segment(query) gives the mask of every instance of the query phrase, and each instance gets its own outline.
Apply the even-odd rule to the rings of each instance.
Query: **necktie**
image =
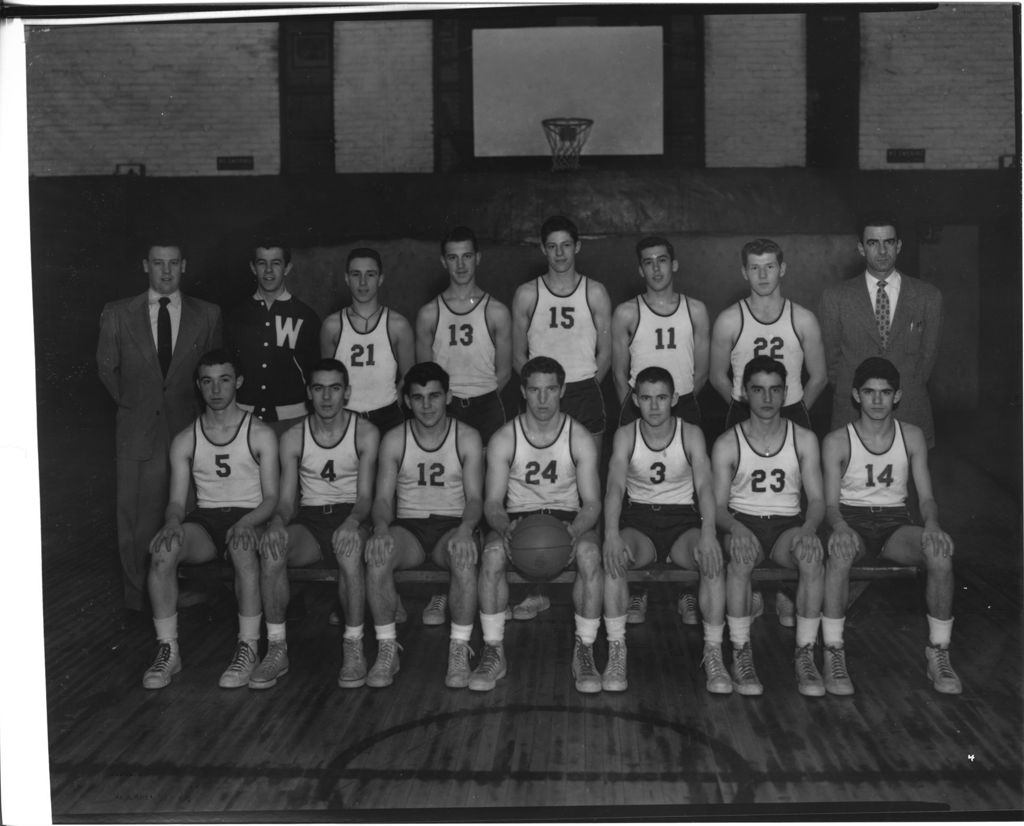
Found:
[[[158,357],[162,372],[165,378],[171,361],[172,351],[172,340],[171,321],[168,306],[170,299],[162,296],[159,300],[160,307],[158,311],[157,326],[157,345]]]
[[[890,305],[888,296],[885,290],[887,282],[884,280],[879,280],[877,286],[875,309],[875,315],[881,339],[883,352],[888,350],[890,325]]]

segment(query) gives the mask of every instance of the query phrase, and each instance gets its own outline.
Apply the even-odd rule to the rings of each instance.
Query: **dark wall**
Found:
[[[153,179],[108,178],[34,179],[30,188],[39,398],[66,401],[70,390],[92,414],[105,403],[93,368],[97,323],[104,302],[144,290],[140,248],[162,227],[173,226],[185,240],[188,263],[185,290],[227,306],[253,290],[246,250],[253,231],[270,226],[285,233],[295,249],[294,290],[324,314],[345,298],[338,288],[346,250],[357,244],[377,245],[385,256],[385,300],[408,316],[445,285],[437,256],[437,239],[456,222],[470,224],[480,236],[484,255],[480,278],[485,287],[507,302],[518,284],[545,269],[537,244],[540,222],[552,213],[572,216],[585,236],[578,268],[604,282],[616,304],[640,289],[632,246],[645,233],[665,234],[676,244],[680,265],[678,288],[705,301],[712,316],[744,292],[739,273],[739,247],[752,237],[772,236],[784,246],[788,268],[785,291],[795,300],[815,309],[823,287],[859,271],[854,225],[857,212],[880,205],[891,209],[903,225],[902,269],[936,283],[947,296],[943,360],[933,380],[936,402],[949,409],[972,409],[980,402],[1020,405],[1020,190],[1014,172],[818,172],[809,170],[583,171],[575,174],[355,175],[309,177]]]

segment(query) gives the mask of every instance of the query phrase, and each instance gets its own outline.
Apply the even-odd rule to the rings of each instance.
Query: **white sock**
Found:
[[[343,639],[358,640],[363,640],[363,629],[365,627],[361,624],[357,626],[352,626],[346,625],[343,635]]]
[[[584,618],[576,613],[575,620],[576,633],[582,644],[591,645],[595,642],[598,631],[600,627],[600,618]]]
[[[796,645],[800,648],[816,643],[821,620],[821,616],[811,618],[799,616],[796,617]]]
[[[377,642],[381,642],[387,640],[397,640],[396,625],[394,622],[383,625],[374,625]]]
[[[488,614],[480,613],[481,624],[483,633],[484,642],[488,645],[492,645],[496,646],[501,645],[503,641],[505,622],[505,613],[503,611],[495,614]]]
[[[153,619],[157,640],[162,643],[169,643],[176,644],[178,634],[177,625],[177,612],[169,617],[160,619],[156,618]]]
[[[254,616],[248,617],[239,614],[238,618],[239,622],[239,630],[238,639],[247,642],[255,649],[260,637],[260,628],[262,620],[262,612]]]
[[[825,646],[834,647],[843,647],[844,637],[845,616],[840,618],[830,618],[822,615],[821,621],[823,641]]]
[[[451,622],[450,637],[451,640],[468,643],[472,634],[473,626],[472,624],[466,625],[459,625]]]
[[[286,623],[274,623],[266,622],[268,642],[284,642],[286,638]]]
[[[726,620],[729,630],[730,640],[734,648],[739,648],[750,642],[750,628],[751,620],[750,616],[740,617],[727,616]]]
[[[625,638],[626,624],[627,622],[625,614],[619,617],[611,617],[605,616],[604,621],[607,639],[609,642],[622,640]]]
[[[927,615],[927,619],[929,628],[929,641],[931,645],[943,648],[948,648],[951,640],[951,633],[954,619],[942,620]]]
[[[722,646],[725,624],[712,625],[706,621],[703,622],[704,639],[705,645],[713,645]]]

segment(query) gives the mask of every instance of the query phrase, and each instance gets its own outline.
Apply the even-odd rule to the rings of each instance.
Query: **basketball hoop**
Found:
[[[578,169],[580,153],[587,140],[593,123],[593,119],[570,117],[546,118],[542,122],[547,140],[552,151],[552,170],[556,171]]]

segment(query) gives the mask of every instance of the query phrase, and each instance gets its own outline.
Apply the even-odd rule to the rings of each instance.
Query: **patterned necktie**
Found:
[[[163,376],[166,377],[172,356],[172,338],[171,321],[168,306],[170,299],[162,296],[159,300],[160,307],[158,311],[157,326],[157,345],[158,357]]]
[[[881,339],[883,352],[888,349],[889,342],[890,322],[890,304],[888,296],[885,290],[887,283],[885,280],[879,280],[877,286],[875,309],[875,315]]]

